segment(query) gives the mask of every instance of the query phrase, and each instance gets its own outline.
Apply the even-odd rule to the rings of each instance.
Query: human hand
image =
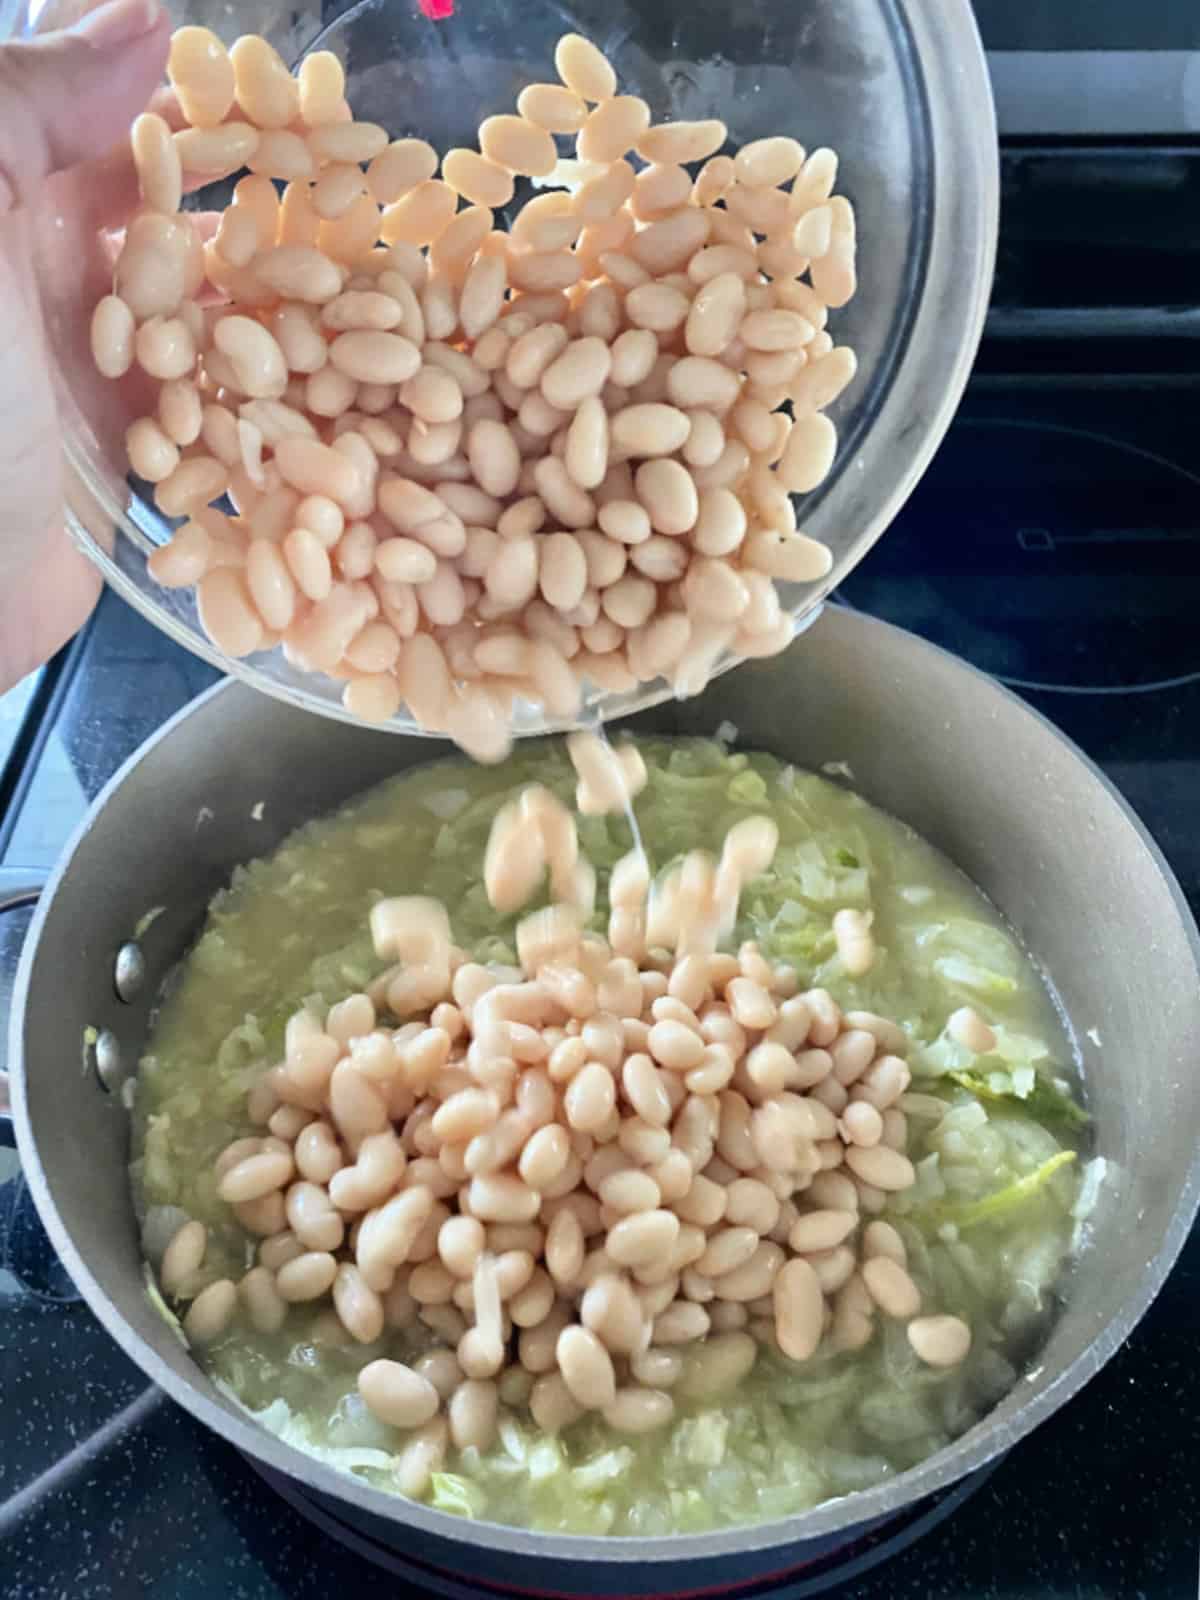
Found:
[[[70,539],[64,524],[61,432],[34,269],[30,209],[52,195],[62,271],[83,276],[100,228],[122,228],[138,198],[127,143],[128,128],[162,81],[169,43],[170,21],[158,0],[109,0],[68,29],[0,46],[0,395],[0,692],[47,658],[84,622],[99,592],[99,575]]]

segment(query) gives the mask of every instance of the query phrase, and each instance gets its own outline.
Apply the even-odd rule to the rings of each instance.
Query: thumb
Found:
[[[142,112],[163,75],[169,44],[169,20],[158,0],[108,0],[68,30],[0,46],[0,214],[30,200],[44,177],[104,152],[128,131],[131,121]]]

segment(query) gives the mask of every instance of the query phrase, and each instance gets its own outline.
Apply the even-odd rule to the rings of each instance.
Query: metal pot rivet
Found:
[[[114,969],[114,985],[118,998],[126,1003],[132,1003],[139,995],[144,985],[146,973],[144,956],[138,943],[130,942],[122,946],[117,953]]]
[[[120,1091],[125,1074],[121,1056],[121,1046],[112,1030],[105,1029],[99,1033],[92,1048],[94,1069],[101,1084],[110,1094]]]

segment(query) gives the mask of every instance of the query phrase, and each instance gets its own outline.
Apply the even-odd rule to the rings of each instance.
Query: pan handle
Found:
[[[36,869],[0,867],[0,913],[36,902],[44,889],[47,874]],[[0,1069],[0,1145],[12,1145],[11,1111],[7,1073]],[[7,1033],[8,1018],[6,1008],[0,1000],[0,1040]]]

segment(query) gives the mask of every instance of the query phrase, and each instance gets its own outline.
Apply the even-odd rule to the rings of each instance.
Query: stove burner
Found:
[[[1081,694],[1104,694],[1170,688],[1200,676],[1200,645],[1195,620],[1200,568],[1200,477],[1170,460],[1099,431],[1029,420],[960,418],[896,524],[840,591],[845,602],[917,632],[1017,688]]]
[[[1002,1456],[943,1491],[897,1513],[893,1519],[833,1551],[745,1585],[697,1591],[686,1579],[668,1580],[660,1600],[682,1600],[699,1592],[708,1600],[809,1600],[864,1574],[900,1552],[944,1520],[987,1481]],[[415,1587],[405,1589],[411,1600],[502,1600],[530,1600],[546,1591],[475,1582],[441,1571],[387,1545],[343,1521],[326,1501],[310,1498],[295,1481],[248,1456],[243,1458],[291,1507],[337,1541],[381,1569]]]

